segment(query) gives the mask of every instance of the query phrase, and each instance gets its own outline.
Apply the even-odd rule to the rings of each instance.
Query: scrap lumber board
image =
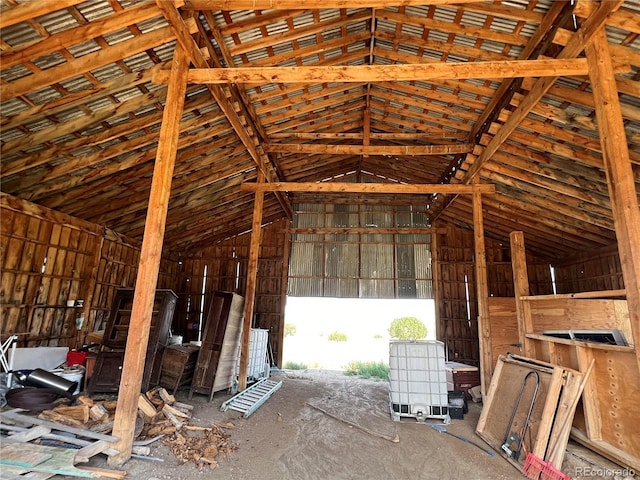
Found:
[[[56,475],[51,473],[37,472],[29,472],[24,470],[23,468],[10,466],[8,465],[3,465],[0,470],[3,480],[46,480]]]
[[[33,464],[21,466],[22,473],[37,472],[83,477],[95,477],[92,473],[75,468],[74,464],[75,462],[76,450],[38,445],[30,443],[23,444],[11,444],[4,446],[0,449],[0,462],[3,466],[8,465],[12,467],[19,467],[18,463],[23,457],[25,465],[28,461]],[[33,461],[26,459],[32,459],[37,457],[46,459]],[[5,453],[12,455],[5,457]]]
[[[28,428],[2,424],[0,421],[0,430],[5,430],[16,433],[3,438],[1,442],[6,443],[27,442],[36,438],[42,438],[62,442],[80,447],[87,447],[105,441],[99,440],[94,442],[67,435],[61,435],[53,433],[49,433],[50,429],[40,426]],[[107,455],[114,455],[119,452],[107,444],[107,448],[101,452]]]
[[[0,464],[28,468],[34,467],[54,457],[51,453],[27,448],[22,444],[9,444],[0,446]]]
[[[0,413],[0,420],[4,418],[20,423],[28,425],[40,425],[49,428],[75,434],[77,436],[89,438],[97,440],[104,440],[110,442],[115,442],[119,440],[119,438],[114,436],[68,426],[54,422],[51,422],[27,415],[23,415],[19,412],[27,411],[22,409],[15,409]]]

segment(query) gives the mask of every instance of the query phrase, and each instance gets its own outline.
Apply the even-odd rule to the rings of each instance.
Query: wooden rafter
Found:
[[[58,10],[74,6],[83,2],[85,0],[41,0],[37,2],[27,2],[19,4],[12,8],[3,9],[0,19],[0,28],[4,29],[21,22],[27,21],[34,18],[54,12]]]
[[[210,84],[209,90],[221,109],[224,113],[260,170],[265,174],[265,178],[269,181],[277,180],[277,174],[270,160],[260,148],[256,147],[255,133],[248,131],[248,128],[235,110],[234,106],[219,87]],[[165,16],[175,32],[179,44],[184,48],[193,64],[200,69],[205,69],[209,66],[190,34],[185,22],[176,8],[162,0],[156,0],[156,3]],[[291,213],[291,206],[286,198],[280,197],[283,209],[290,217]]]
[[[489,143],[478,157],[474,159],[473,163],[464,176],[462,183],[470,183],[479,173],[486,164],[515,130],[521,122],[531,111],[553,85],[558,77],[551,76],[538,79],[529,92],[508,119],[491,139]],[[618,9],[624,0],[617,0],[608,2],[602,2],[596,12],[589,17],[560,53],[557,59],[571,60],[584,50],[585,43],[606,21],[609,15]],[[438,217],[451,200],[450,198],[443,206],[433,212],[432,221]]]
[[[171,28],[161,28],[153,31],[102,49],[98,52],[79,57],[62,64],[21,78],[3,87],[0,91],[0,101],[6,101],[61,81],[71,78],[98,68],[107,64],[113,63],[132,55],[151,49],[176,38]],[[185,28],[189,34],[196,31],[195,22],[188,22]]]
[[[520,60],[536,58],[539,52],[545,50],[551,42],[559,23],[563,23],[567,20],[567,16],[573,11],[573,5],[571,2],[555,2],[550,9],[541,22],[538,28],[519,56]],[[478,119],[471,134],[474,137],[480,134],[482,128],[490,123],[500,110],[509,104],[511,98],[516,89],[520,87],[520,83],[516,83],[515,79],[505,79],[501,84],[484,110]]]

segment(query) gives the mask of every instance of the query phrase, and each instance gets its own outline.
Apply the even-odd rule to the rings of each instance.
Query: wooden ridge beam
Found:
[[[274,182],[269,184],[245,183],[241,184],[241,190],[254,192],[263,191],[313,192],[363,193],[404,194],[416,194],[449,193],[472,194],[477,191],[481,193],[495,193],[495,186],[486,184],[478,185],[456,185],[434,184],[401,184],[369,183],[305,182],[294,183],[290,182]]]
[[[217,84],[234,83],[257,84],[280,83],[298,83],[383,82],[410,81],[445,78],[462,79],[480,78],[487,79],[525,77],[556,77],[572,75],[586,75],[588,71],[586,59],[567,59],[516,60],[477,62],[458,62],[415,64],[336,66],[258,67],[210,68],[191,69],[189,73],[189,83],[198,84]],[[159,71],[154,76],[154,83],[165,83],[168,76],[166,71]]]
[[[265,151],[271,153],[290,153],[354,155],[445,155],[471,152],[473,147],[471,144],[433,145],[403,146],[354,145],[297,144],[276,144],[272,143],[264,146]]]

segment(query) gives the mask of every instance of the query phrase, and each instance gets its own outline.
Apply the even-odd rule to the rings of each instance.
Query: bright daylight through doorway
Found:
[[[309,368],[336,370],[342,370],[351,362],[382,362],[388,365],[389,355],[389,326],[394,319],[402,317],[417,317],[427,328],[427,339],[435,339],[435,305],[432,299],[349,299],[327,298],[287,297],[285,313],[285,335],[283,349],[283,365],[286,369],[288,363],[303,364]]]

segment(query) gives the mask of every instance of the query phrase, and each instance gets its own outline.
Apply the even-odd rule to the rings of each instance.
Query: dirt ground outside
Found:
[[[220,412],[220,405],[232,396],[226,392],[217,392],[210,404],[206,396],[195,394],[191,400],[184,389],[175,394],[178,400],[194,406],[193,424],[203,426],[232,422],[233,428],[226,430],[237,449],[224,458],[218,457],[219,466],[199,468],[191,463],[179,464],[168,448],[159,441],[153,443],[151,455],[162,461],[131,459],[121,469],[126,470],[128,480],[189,480],[202,479],[257,480],[404,480],[437,479],[513,480],[525,478],[500,455],[490,456],[478,447],[431,428],[428,423],[442,424],[441,420],[414,421],[410,418],[397,423],[391,420],[388,397],[389,388],[387,382],[348,376],[338,371],[309,370],[305,371],[282,371],[272,374],[272,380],[283,381],[281,389],[247,419],[235,411]],[[463,420],[454,420],[446,427],[447,431],[477,443],[485,450],[491,449],[474,433],[482,405],[470,403],[468,412]],[[332,414],[389,438],[399,435],[399,442],[395,443],[355,428],[307,405],[309,403],[318,406]],[[110,468],[102,455],[92,459],[90,465]],[[592,479],[626,477],[588,476]]]

